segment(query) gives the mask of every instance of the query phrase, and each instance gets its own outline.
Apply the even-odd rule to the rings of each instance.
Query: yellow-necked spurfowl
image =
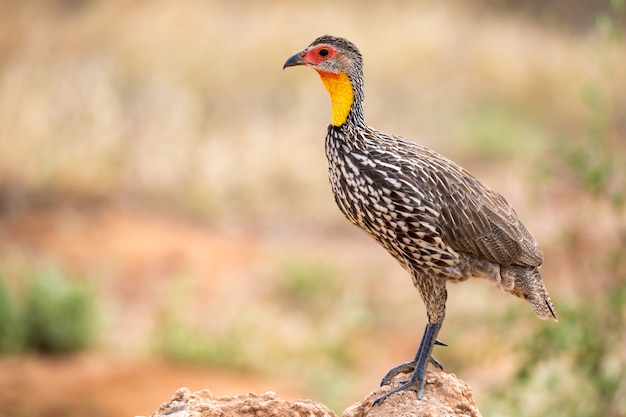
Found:
[[[346,39],[326,35],[318,38],[306,48],[288,59],[283,67],[306,65],[316,70],[330,95],[332,106],[332,119],[326,135],[325,147],[329,165],[330,184],[337,204],[347,218],[379,243],[408,271],[425,304],[428,321],[415,358],[394,368],[383,378],[382,384],[389,384],[392,377],[401,372],[413,372],[410,380],[376,400],[380,403],[394,393],[408,389],[416,391],[419,399],[423,396],[425,371],[429,361],[441,369],[440,364],[431,355],[435,344],[443,344],[436,339],[445,317],[448,281],[459,282],[473,277],[490,279],[503,290],[528,301],[540,318],[557,320],[555,309],[539,273],[543,258],[538,244],[503,197],[478,181],[467,171],[450,160],[427,148],[401,137],[378,131],[366,124],[363,115],[364,90],[362,57],[356,46]]]

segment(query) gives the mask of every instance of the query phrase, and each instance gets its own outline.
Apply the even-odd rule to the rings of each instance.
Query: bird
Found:
[[[471,278],[481,278],[491,281],[504,291],[529,302],[539,318],[558,321],[555,309],[539,272],[543,259],[543,254],[537,242],[502,195],[485,186],[458,164],[430,149],[403,137],[379,131],[366,124],[363,109],[365,92],[362,55],[355,45],[345,38],[323,35],[314,40],[310,45],[287,59],[283,67],[306,66],[315,69],[329,94],[331,103],[331,122],[327,130],[325,141],[329,180],[336,204],[345,217],[377,242],[392,255],[409,274],[425,305],[427,321],[422,338],[414,358],[391,369],[382,379],[381,386],[392,384],[392,378],[401,373],[411,374],[410,379],[376,399],[374,405],[382,403],[392,395],[407,390],[416,392],[418,401],[423,398],[425,373],[429,363],[442,370],[441,364],[432,356],[434,345],[446,345],[437,339],[446,313],[447,282],[461,282]]]

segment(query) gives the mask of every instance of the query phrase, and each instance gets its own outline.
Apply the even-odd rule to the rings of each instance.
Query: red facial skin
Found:
[[[314,47],[310,49],[308,48],[299,53],[303,64],[310,65],[317,65],[322,62],[326,60],[334,57],[340,53],[332,47],[328,45],[321,44]]]

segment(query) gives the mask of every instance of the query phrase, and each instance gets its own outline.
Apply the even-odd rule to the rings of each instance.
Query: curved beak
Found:
[[[289,58],[288,58],[283,67],[283,69],[289,67],[301,65],[305,65],[309,63],[309,62],[306,58],[305,60],[305,55],[306,49],[302,51],[295,54]]]

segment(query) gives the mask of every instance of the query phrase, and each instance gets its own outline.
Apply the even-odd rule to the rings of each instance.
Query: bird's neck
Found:
[[[355,100],[355,94],[352,83],[347,74],[343,72],[336,73],[317,70],[321,79],[330,96],[332,107],[332,117],[331,124],[334,126],[340,126],[346,123],[351,112],[357,103]],[[357,116],[356,111],[352,111],[354,117],[361,117],[360,112]]]

